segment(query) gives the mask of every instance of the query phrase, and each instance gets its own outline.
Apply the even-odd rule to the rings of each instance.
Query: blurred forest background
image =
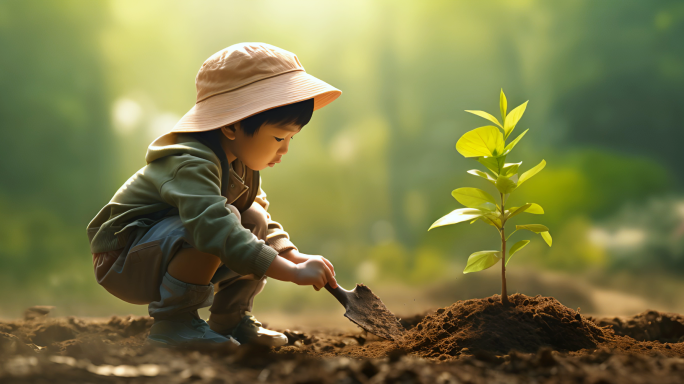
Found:
[[[476,108],[497,115],[499,89],[506,91],[510,109],[530,99],[518,132],[531,128],[508,160],[521,162],[524,171],[545,158],[547,167],[512,196],[512,204],[535,202],[545,208],[545,216],[519,215],[515,223],[537,223],[549,226],[555,245],[549,249],[538,235],[517,232],[511,240],[533,240],[509,265],[509,292],[550,295],[587,313],[633,314],[648,308],[684,312],[684,155],[684,2],[676,0],[640,1],[541,0],[396,2],[387,0],[305,1],[93,1],[79,0],[45,1],[0,0],[0,317],[17,317],[29,305],[54,305],[61,315],[102,316],[146,312],[146,307],[127,304],[110,295],[95,282],[85,227],[125,180],[143,165],[148,143],[171,127],[195,102],[194,76],[204,60],[219,49],[244,41],[266,42],[296,53],[308,72],[343,90],[341,98],[315,114],[279,165],[262,173],[273,217],[282,223],[302,252],[324,255],[334,263],[340,283],[350,289],[356,282],[370,285],[396,313],[405,314],[500,292],[499,268],[468,275],[461,274],[470,252],[501,247],[497,232],[480,222],[426,230],[434,220],[461,206],[449,195],[454,188],[469,186],[494,191],[490,184],[465,172],[482,165],[461,156],[453,147],[462,133],[488,123],[463,111]],[[256,314],[272,322],[302,321],[302,314],[344,312],[330,295],[273,279],[256,301]]]

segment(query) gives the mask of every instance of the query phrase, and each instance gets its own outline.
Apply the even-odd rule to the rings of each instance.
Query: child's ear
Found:
[[[221,128],[222,133],[230,140],[235,140],[237,127],[239,126],[239,122],[234,124],[223,126]]]

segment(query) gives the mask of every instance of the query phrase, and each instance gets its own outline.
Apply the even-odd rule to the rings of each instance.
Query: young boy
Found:
[[[157,138],[148,148],[145,166],[130,178],[90,223],[87,228],[97,282],[112,294],[130,303],[147,304],[154,322],[147,340],[158,346],[175,346],[190,342],[217,343],[256,343],[273,347],[287,343],[285,335],[262,327],[251,312],[254,297],[264,288],[266,276],[303,285],[313,285],[317,291],[327,284],[336,289],[333,265],[323,257],[299,253],[280,224],[272,220],[267,211],[269,204],[261,187],[259,170],[276,165],[287,152],[290,141],[309,121],[313,113],[338,97],[341,91],[306,73],[295,54],[264,43],[241,43],[221,50],[205,61],[196,77],[197,103],[170,132]],[[208,323],[199,317],[197,310],[209,306],[211,314]]]

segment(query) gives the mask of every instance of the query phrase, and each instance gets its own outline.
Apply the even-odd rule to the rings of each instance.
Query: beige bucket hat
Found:
[[[330,103],[341,95],[341,91],[307,73],[295,54],[269,44],[261,43],[239,43],[226,48],[214,54],[204,62],[196,77],[197,96],[195,106],[180,119],[171,132],[198,132],[211,130],[233,123],[269,109],[314,98],[314,111],[319,109]]]

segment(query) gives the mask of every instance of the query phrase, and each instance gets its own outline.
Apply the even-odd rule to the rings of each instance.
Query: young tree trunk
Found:
[[[502,277],[501,275],[502,280],[501,303],[505,306],[511,305],[508,299],[506,281],[506,244],[505,231],[504,227],[505,221],[503,221],[502,226],[500,231],[501,235],[502,248],[501,249],[502,261],[501,259],[502,267]],[[504,206],[505,202],[504,195],[500,193],[501,199],[501,211],[505,212]]]
[[[508,299],[507,291],[506,278],[506,252],[505,254],[506,246],[506,242],[503,227],[501,232],[502,240],[502,261],[501,259],[502,267],[502,274],[501,276],[502,280],[501,303],[505,306],[511,305]]]

